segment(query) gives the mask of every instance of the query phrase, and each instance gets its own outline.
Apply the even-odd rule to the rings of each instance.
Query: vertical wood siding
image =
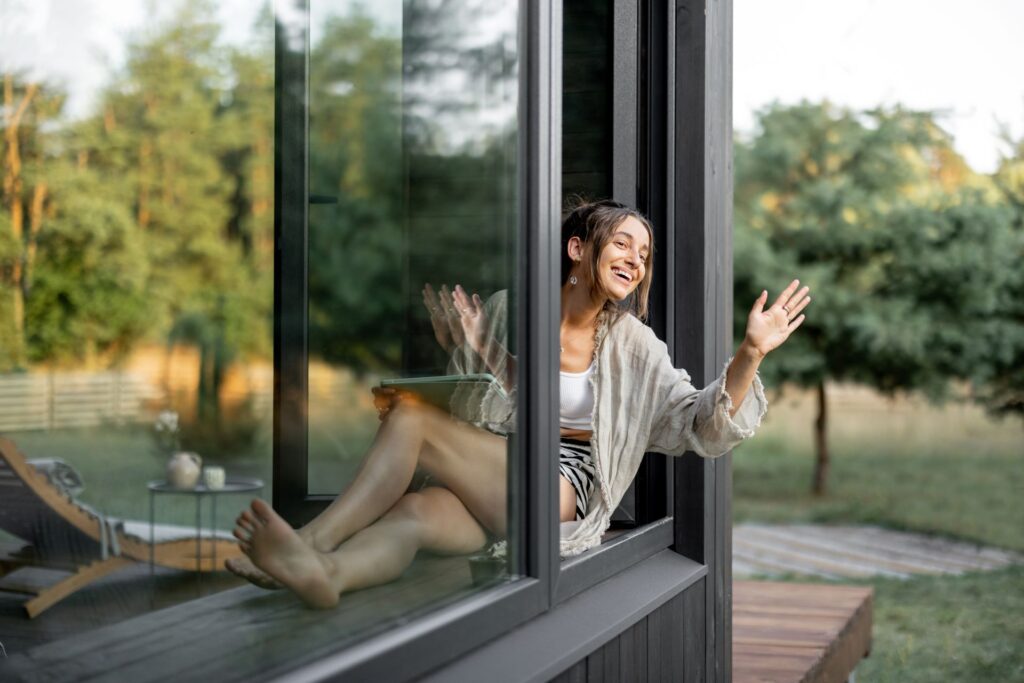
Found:
[[[705,580],[702,579],[672,599],[609,642],[552,679],[552,683],[633,683],[658,682],[685,683],[705,680]]]

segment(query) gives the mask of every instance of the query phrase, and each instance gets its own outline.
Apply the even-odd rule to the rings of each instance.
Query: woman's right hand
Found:
[[[452,296],[446,285],[442,285],[440,296],[428,282],[422,291],[424,304],[428,311],[435,338],[441,347],[449,354],[464,343],[465,339],[461,323],[452,303]]]
[[[399,399],[399,393],[394,388],[377,386],[371,389],[374,396],[374,405],[378,412],[379,420],[383,421],[395,404]]]

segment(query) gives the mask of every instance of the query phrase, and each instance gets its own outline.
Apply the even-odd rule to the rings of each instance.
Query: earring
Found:
[[[574,286],[578,283],[578,279],[575,275],[571,275],[569,279],[570,285]]]

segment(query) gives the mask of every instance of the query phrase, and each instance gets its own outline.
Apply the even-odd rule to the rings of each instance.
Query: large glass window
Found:
[[[304,646],[334,648],[453,598],[511,578],[509,560],[522,548],[521,505],[514,435],[520,217],[518,6],[498,0],[358,2],[253,3],[237,0],[152,3],[56,1],[0,5],[0,428],[2,435],[0,530],[6,586],[59,582],[78,568],[104,563],[93,579],[22,614],[26,593],[0,591],[0,631],[8,654],[244,584],[223,570],[223,560],[240,552],[229,530],[250,499],[289,497],[272,465],[274,381],[291,401],[290,374],[274,375],[275,276],[278,296],[300,281],[305,360],[301,380],[306,450],[277,453],[285,467],[300,466],[304,501],[359,489],[385,516],[404,494],[446,491],[480,530],[480,540],[447,548],[443,532],[398,579],[327,615],[335,628]],[[415,451],[416,472],[395,471],[379,490],[357,482],[363,462],[388,439]],[[371,390],[389,382],[412,404],[429,408],[430,428],[385,429]],[[306,193],[294,207],[277,200],[281,153],[298,138]],[[298,276],[275,258],[275,213],[284,231],[299,204],[304,251]],[[297,79],[301,116],[292,117],[277,60],[290,49],[307,65]],[[496,463],[487,481],[427,463],[445,459]],[[261,651],[268,666],[302,654],[293,648]],[[468,558],[507,537],[510,549],[494,548],[495,561]],[[458,309],[471,309],[484,323],[473,327]],[[2,628],[4,618],[23,620],[16,629]],[[455,428],[463,441],[445,442]],[[482,506],[501,509],[489,519]]]
[[[4,437],[0,466],[1,616],[19,623],[0,627],[7,654],[236,585],[218,566],[239,551],[228,530],[248,495],[271,496],[272,315],[273,311],[273,21],[269,8],[241,2],[108,3],[67,1],[0,4],[0,429]],[[202,494],[202,467],[220,468],[229,485],[215,494]],[[168,478],[169,462],[181,490],[151,490],[150,483]]]
[[[409,610],[515,575],[508,569],[523,540],[517,527],[521,498],[508,493],[517,487],[516,433],[518,188],[518,8],[496,0],[439,3],[411,0],[365,5],[340,1],[310,3],[306,15],[280,14],[284,34],[300,37],[278,55],[291,66],[278,73],[278,97],[284,99],[278,144],[280,176],[305,178],[305,188],[289,195],[281,209],[279,320],[281,338],[278,467],[288,487],[278,489],[278,506],[290,519],[320,533],[329,525],[327,548],[342,566],[355,566],[362,557],[393,557],[384,533],[418,510],[429,533],[416,555],[415,538],[403,543],[416,556],[407,573],[380,560],[373,579],[415,577],[416,589],[406,593]],[[465,557],[485,551],[495,557]]]

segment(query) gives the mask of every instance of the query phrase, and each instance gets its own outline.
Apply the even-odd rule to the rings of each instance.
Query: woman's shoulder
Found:
[[[660,340],[651,328],[631,313],[624,312],[609,323],[608,339],[617,345],[638,346],[643,349],[655,351],[665,348],[664,342]]]

